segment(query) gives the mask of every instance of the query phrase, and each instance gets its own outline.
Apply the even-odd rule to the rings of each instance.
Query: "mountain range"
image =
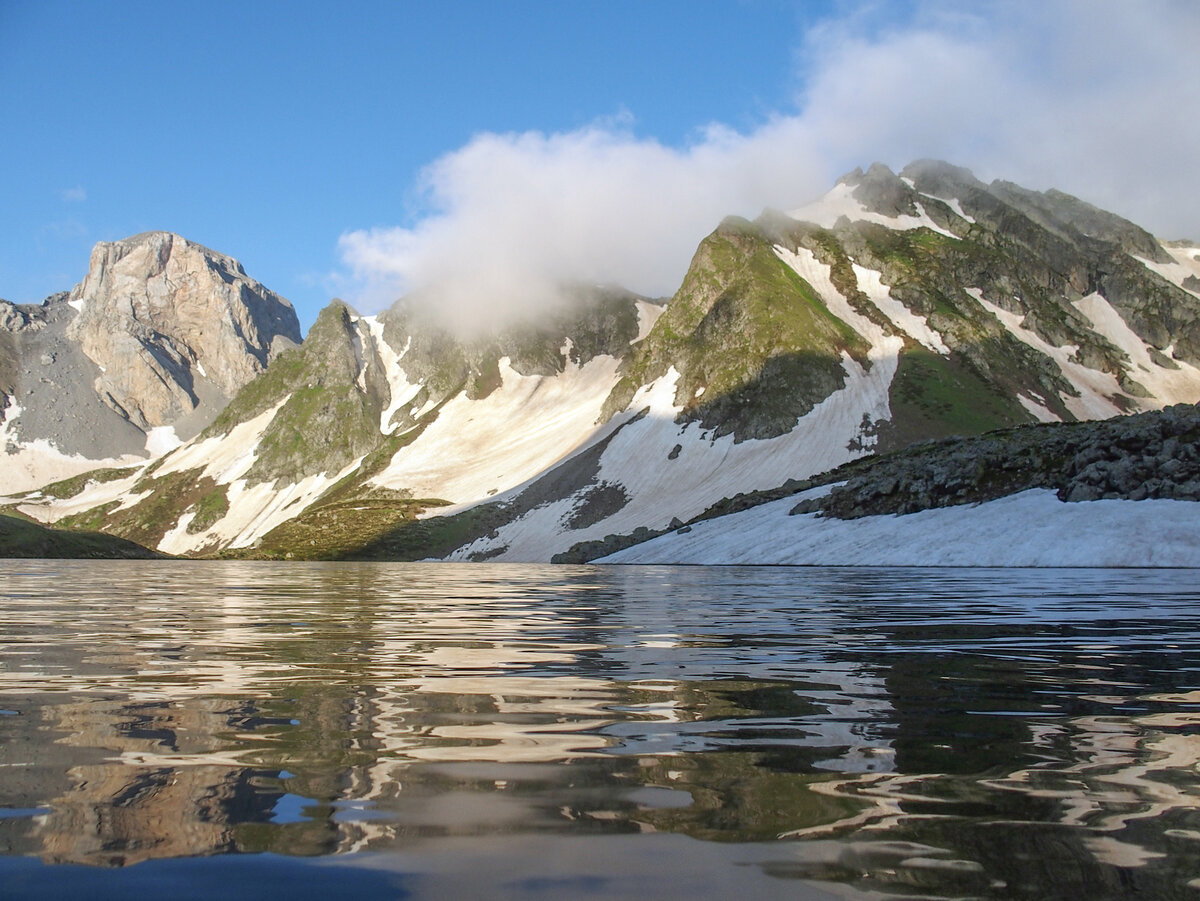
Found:
[[[151,233],[96,247],[84,282],[36,307],[0,303],[0,437],[8,456],[0,486],[10,513],[62,529],[101,531],[168,554],[303,559],[860,563],[885,562],[1200,563],[1190,538],[1197,508],[1195,403],[1200,400],[1200,246],[1162,241],[1129,221],[1057,191],[1035,192],[940,162],[919,161],[896,173],[879,164],[847,174],[824,198],[799,210],[726,220],[701,242],[674,297],[649,299],[614,286],[563,285],[561,304],[491,335],[468,337],[447,330],[411,297],[372,317],[334,300],[302,340],[291,305],[247,276],[238,262],[167,233]],[[1101,426],[1048,425],[1110,419]]]

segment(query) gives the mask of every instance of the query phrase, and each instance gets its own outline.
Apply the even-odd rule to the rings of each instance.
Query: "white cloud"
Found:
[[[905,23],[878,26],[867,3],[806,33],[799,58],[806,87],[794,111],[781,113],[747,134],[711,124],[688,146],[677,148],[635,135],[622,117],[567,133],[482,134],[429,166],[422,182],[432,211],[412,227],[349,232],[341,237],[341,254],[358,281],[349,296],[364,309],[377,309],[404,293],[414,293],[458,321],[483,326],[548,303],[559,280],[613,281],[649,295],[669,294],[677,287],[697,242],[727,214],[756,215],[765,207],[792,208],[822,193],[842,171],[880,159],[897,168],[918,157],[937,157],[1034,188],[1058,187],[1120,213],[1168,237],[1200,232],[1194,198],[1200,195],[1200,53],[1200,3],[1170,0],[1133,4],[1112,0],[1064,0],[1044,6],[998,2],[974,5],[970,15],[941,0],[920,5]]]
[[[651,295],[672,294],[696,244],[727,212],[757,212],[767,201],[810,197],[825,183],[813,159],[796,158],[770,127],[751,137],[714,129],[692,148],[674,149],[603,125],[563,134],[480,135],[463,148],[438,160],[426,173],[427,186],[439,212],[413,227],[351,232],[340,239],[344,259],[365,281],[366,307],[395,298],[397,290],[420,292],[434,309],[455,311],[465,323],[489,325],[515,311],[542,306],[554,297],[554,285],[562,281],[617,282]]]
[[[87,192],[85,188],[81,186],[77,186],[69,189],[64,189],[59,192],[60,201],[70,203],[80,203],[86,201],[87,197]]]

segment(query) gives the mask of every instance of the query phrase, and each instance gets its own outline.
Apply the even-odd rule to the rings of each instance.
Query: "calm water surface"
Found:
[[[174,898],[808,898],[1200,899],[1200,589],[1197,571],[900,570],[237,563],[0,562],[0,896],[118,898],[151,894]]]

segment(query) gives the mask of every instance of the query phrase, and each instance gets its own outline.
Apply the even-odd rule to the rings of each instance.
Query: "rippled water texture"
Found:
[[[459,565],[0,562],[0,896],[114,898],[153,892],[167,897],[682,898],[972,897],[1017,899],[1200,898],[1200,612],[1196,571],[1034,571],[613,568]]]

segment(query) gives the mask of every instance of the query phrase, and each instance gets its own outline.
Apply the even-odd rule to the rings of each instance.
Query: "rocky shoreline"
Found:
[[[817,513],[842,519],[885,514],[905,514],[938,507],[980,503],[1034,488],[1054,489],[1061,501],[1078,502],[1105,499],[1143,500],[1148,499],[1200,500],[1200,407],[1182,404],[1155,411],[1105,421],[1028,426],[966,439],[951,439],[913,447],[877,460],[822,498],[803,501],[792,513]]]
[[[693,525],[791,496],[824,485],[836,485],[826,495],[803,500],[789,511],[847,520],[869,516],[913,513],[934,508],[983,503],[1035,488],[1053,489],[1062,501],[1173,499],[1200,502],[1200,405],[1180,404],[1157,411],[1094,422],[1039,424],[1000,430],[971,438],[952,438],[927,442],[884,456],[862,458],[811,479],[791,480],[778,488],[725,498],[686,523],[675,520],[666,530],[639,529],[631,533],[578,544],[553,559],[557,563],[586,563],[674,531],[689,532]]]

